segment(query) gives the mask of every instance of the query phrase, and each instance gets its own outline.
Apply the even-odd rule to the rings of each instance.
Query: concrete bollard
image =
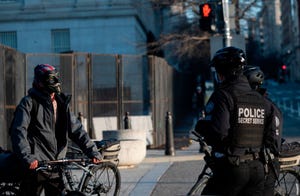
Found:
[[[124,122],[124,129],[131,129],[131,123],[129,115],[129,112],[127,112],[125,113]]]
[[[119,166],[134,166],[139,164],[145,159],[146,155],[146,131],[127,129],[128,130],[123,129],[121,130],[104,130],[103,133],[103,139],[116,139],[121,142],[120,143],[121,148],[119,154],[118,159],[119,157]]]
[[[174,144],[173,130],[172,119],[171,112],[168,112],[167,111],[165,120],[166,124],[166,134],[165,151],[165,155],[169,155],[173,156],[175,155]]]

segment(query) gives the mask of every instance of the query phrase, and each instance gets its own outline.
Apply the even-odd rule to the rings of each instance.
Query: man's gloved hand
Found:
[[[34,161],[30,163],[29,169],[32,170],[36,169],[38,166],[38,162],[39,161],[35,160]]]
[[[92,160],[93,164],[97,164],[101,162],[103,160],[99,160],[99,159],[94,157]]]

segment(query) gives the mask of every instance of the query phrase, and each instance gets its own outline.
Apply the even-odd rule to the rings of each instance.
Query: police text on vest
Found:
[[[243,107],[239,107],[238,110],[238,123],[243,124],[264,124],[264,120],[265,110],[261,108],[257,108]]]

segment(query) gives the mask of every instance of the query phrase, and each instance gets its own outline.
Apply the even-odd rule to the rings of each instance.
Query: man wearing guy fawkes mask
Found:
[[[28,95],[23,97],[16,109],[14,115],[10,130],[12,146],[15,153],[22,162],[25,170],[25,175],[20,188],[21,195],[25,195],[30,196],[39,195],[44,188],[45,195],[59,195],[63,186],[63,182],[58,173],[38,172],[35,171],[40,161],[63,159],[66,155],[69,138],[79,146],[88,157],[92,159],[94,163],[99,163],[102,158],[93,141],[91,141],[87,133],[82,125],[70,110],[69,105],[71,99],[71,95],[66,95],[61,92],[61,85],[57,71],[54,66],[47,64],[38,64],[34,70],[34,79],[32,88],[28,90]]]
[[[39,64],[34,70],[34,76],[33,87],[38,89],[47,94],[51,94],[55,93],[60,94],[61,92],[61,83],[59,79],[59,74],[57,70],[53,66],[46,64]]]
[[[211,145],[214,162],[213,168],[213,176],[209,181],[203,193],[207,195],[244,195],[252,195],[254,196],[263,195],[264,185],[264,166],[260,159],[259,153],[262,146],[266,144],[268,140],[273,140],[271,133],[275,129],[273,126],[272,110],[266,106],[263,96],[251,88],[247,79],[243,74],[243,70],[246,63],[245,54],[241,49],[234,47],[226,47],[217,51],[214,56],[211,63],[211,67],[215,68],[218,85],[209,100],[205,108],[205,118],[198,121],[195,130],[203,136],[209,145]]]

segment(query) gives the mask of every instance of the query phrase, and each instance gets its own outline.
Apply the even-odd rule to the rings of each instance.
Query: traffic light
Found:
[[[211,31],[211,27],[213,15],[213,10],[211,4],[207,3],[203,3],[205,4],[200,4],[199,8],[200,16],[199,24],[201,29],[205,31]]]
[[[279,81],[280,83],[284,83],[286,80],[288,76],[288,72],[287,67],[284,63],[283,65],[281,65],[279,73]]]

